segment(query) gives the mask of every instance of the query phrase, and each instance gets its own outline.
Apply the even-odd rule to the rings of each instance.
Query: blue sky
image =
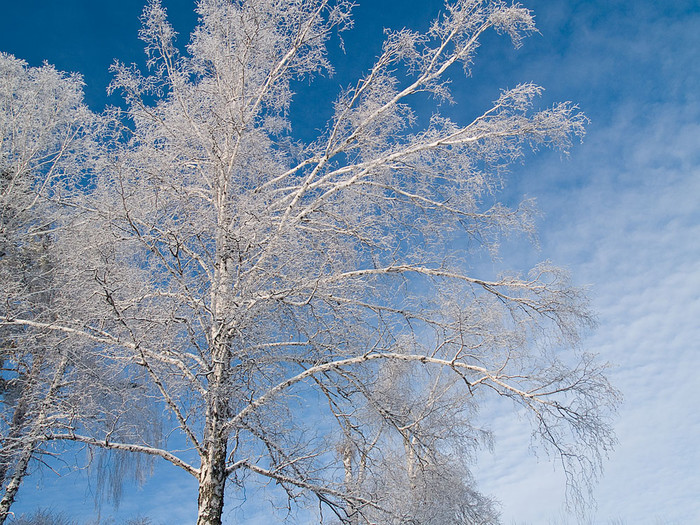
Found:
[[[600,326],[585,339],[583,347],[615,365],[609,376],[625,398],[616,422],[619,445],[606,464],[605,473],[594,493],[598,509],[590,509],[590,523],[607,523],[618,518],[629,524],[700,523],[700,378],[700,167],[700,3],[696,0],[600,0],[526,0],[521,3],[534,11],[540,33],[525,40],[522,48],[514,50],[505,37],[487,36],[474,65],[472,79],[454,81],[456,104],[450,111],[456,121],[483,109],[503,89],[529,80],[547,88],[541,104],[570,100],[576,102],[591,120],[586,138],[564,159],[556,152],[542,151],[514,168],[504,195],[508,200],[526,194],[537,199],[541,212],[539,250],[514,242],[504,246],[503,263],[519,270],[545,258],[570,269],[577,284],[588,284]],[[29,0],[22,2],[0,0],[0,49],[38,66],[45,59],[61,70],[81,72],[86,80],[86,100],[96,111],[118,99],[106,99],[105,88],[110,78],[107,68],[115,57],[126,62],[143,61],[137,34],[141,1]],[[493,454],[485,450],[476,469],[483,490],[501,499],[504,523],[564,523],[564,478],[543,453],[533,458],[527,425],[497,403],[482,410],[483,419],[492,423],[496,438]],[[437,1],[364,0],[356,9],[356,30],[345,36],[346,54],[333,50],[338,75],[296,87],[300,94],[292,117],[301,131],[324,125],[321,100],[365,70],[380,48],[382,27],[423,29],[442,4]],[[191,516],[196,502],[194,485],[169,466],[159,466],[154,479],[141,490],[128,490],[118,512],[105,506],[102,515],[133,515],[140,511],[166,523],[178,523],[177,516]],[[18,496],[17,513],[46,505],[75,516],[95,515],[85,476],[73,474],[57,483],[51,472],[29,478]],[[185,36],[196,22],[189,0],[164,0],[176,29]],[[264,505],[259,517],[229,510],[231,522],[266,523]]]

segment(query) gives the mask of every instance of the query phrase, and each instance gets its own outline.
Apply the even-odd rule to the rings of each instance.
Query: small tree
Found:
[[[61,514],[57,514],[49,510],[44,509],[40,509],[29,515],[21,515],[11,520],[11,525],[77,525],[77,522],[70,520]]]
[[[412,106],[425,93],[439,101],[452,100],[447,73],[461,65],[468,71],[482,33],[490,29],[510,35],[516,45],[535,28],[529,10],[494,0],[452,1],[424,35],[407,29],[388,33],[381,53],[367,74],[339,94],[326,129],[309,145],[293,140],[289,118],[293,80],[331,69],[324,46],[331,33],[350,27],[350,1],[199,0],[199,22],[183,57],[174,44],[174,33],[159,2],[151,0],[144,13],[142,35],[149,58],[149,74],[117,63],[112,89],[122,89],[129,107],[123,139],[109,144],[98,180],[71,196],[78,216],[59,238],[64,301],[57,320],[41,326],[91,345],[101,364],[112,364],[114,376],[141,386],[168,411],[165,423],[181,434],[170,443],[125,431],[119,441],[122,417],[115,414],[113,427],[74,425],[49,437],[164,458],[199,480],[198,525],[221,524],[225,487],[240,488],[255,478],[271,480],[285,490],[290,502],[315,499],[346,523],[419,521],[437,523],[497,522],[492,503],[474,490],[466,459],[487,436],[472,423],[480,396],[491,393],[510,398],[533,418],[535,433],[557,452],[575,488],[594,475],[613,438],[605,417],[616,398],[599,365],[587,355],[569,367],[552,352],[560,344],[575,344],[581,328],[591,325],[584,296],[570,285],[563,271],[543,263],[526,276],[509,275],[489,280],[470,274],[465,242],[494,253],[500,234],[534,228],[528,203],[512,210],[488,200],[498,187],[503,165],[521,156],[525,147],[545,145],[567,150],[572,138],[582,135],[585,118],[570,103],[532,112],[540,88],[527,83],[501,93],[492,107],[470,122],[458,124],[436,110],[423,127]],[[26,325],[29,320],[5,317],[6,325]]]

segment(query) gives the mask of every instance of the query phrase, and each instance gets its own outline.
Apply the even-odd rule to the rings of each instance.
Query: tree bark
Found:
[[[224,502],[224,490],[227,477],[226,466],[228,435],[223,428],[229,414],[228,399],[223,393],[228,376],[228,369],[230,358],[228,342],[221,334],[221,326],[215,326],[212,332],[212,352],[214,364],[210,381],[209,397],[206,418],[205,443],[205,453],[201,464],[199,480],[198,511],[197,525],[221,525]]]
[[[58,390],[68,364],[68,358],[63,355],[53,376],[52,381],[44,399],[41,404],[38,413],[29,433],[24,438],[24,443],[15,464],[13,474],[9,482],[4,488],[4,493],[0,505],[0,525],[4,525],[23,479],[27,473],[30,460],[42,440],[41,434],[46,416],[46,412]],[[23,424],[26,417],[27,406],[22,406],[20,414],[16,413],[12,423],[18,427]],[[32,368],[32,386],[38,376],[43,359],[38,358]],[[9,463],[4,468],[2,483],[4,483]]]
[[[353,449],[349,440],[344,446],[342,450],[342,457],[344,468],[344,474],[345,489],[348,494],[353,494],[356,492],[355,487],[356,482],[353,471]],[[352,501],[348,501],[347,516],[348,516],[347,521],[348,525],[357,525],[359,522],[359,516],[357,507]]]
[[[227,444],[225,439],[216,439],[211,441],[207,448],[206,460],[202,463],[199,481],[198,514],[197,525],[221,525],[224,502],[224,491],[226,479],[226,464]]]
[[[0,503],[0,525],[4,524],[10,512],[10,510],[22,481],[27,472],[28,466],[34,450],[37,443],[33,442],[25,446],[19,459],[18,460],[12,477],[5,489],[3,497]]]
[[[0,485],[4,486],[9,471],[17,448],[17,443],[22,437],[22,431],[24,428],[29,404],[27,400],[28,394],[25,392],[20,399],[17,404],[14,411],[11,426],[7,438],[2,441],[2,446],[0,450]]]

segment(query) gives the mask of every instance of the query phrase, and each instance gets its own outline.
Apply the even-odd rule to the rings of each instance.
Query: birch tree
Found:
[[[298,141],[289,117],[294,81],[332,72],[325,47],[331,34],[351,28],[351,2],[344,0],[199,0],[199,23],[181,54],[164,8],[155,0],[146,6],[140,35],[146,46],[149,71],[117,63],[112,89],[122,92],[128,105],[119,136],[106,146],[99,178],[70,195],[78,217],[60,236],[65,302],[56,320],[40,326],[92,347],[93,355],[125,380],[135,380],[164,411],[169,441],[125,431],[121,440],[118,415],[110,428],[75,423],[46,437],[161,458],[184,470],[198,480],[198,525],[221,524],[226,488],[234,493],[257,481],[274,483],[293,505],[313,505],[344,523],[495,523],[498,517],[490,501],[475,490],[468,461],[489,436],[476,422],[477,405],[490,395],[505,396],[532,419],[534,434],[558,456],[575,492],[596,476],[602,456],[614,440],[606,418],[616,399],[599,363],[589,356],[558,358],[557,349],[574,347],[581,331],[592,324],[585,298],[561,270],[545,262],[526,275],[514,273],[491,279],[476,273],[470,259],[479,249],[494,255],[501,235],[533,231],[532,207],[527,202],[511,209],[492,200],[504,175],[503,168],[529,148],[547,146],[565,151],[584,131],[585,117],[570,102],[534,110],[541,87],[525,83],[495,95],[493,105],[472,121],[453,120],[441,112],[442,102],[461,99],[450,91],[450,75],[468,72],[483,33],[491,30],[509,36],[516,45],[536,28],[529,10],[497,0],[450,1],[425,34],[405,29],[388,32],[379,57],[364,75],[337,95],[328,125],[309,144]],[[427,96],[436,103],[431,117],[424,123],[414,108]],[[5,317],[5,324],[21,326],[30,320]]]
[[[80,77],[64,75],[48,65],[35,69],[9,55],[0,54],[0,276],[3,325],[0,329],[0,380],[2,403],[1,420],[0,482],[3,490],[0,502],[0,523],[4,522],[32,458],[40,456],[44,430],[51,425],[56,414],[57,402],[69,361],[68,352],[61,348],[63,338],[42,327],[8,326],[7,320],[18,317],[29,323],[48,324],[55,318],[52,275],[55,263],[51,250],[52,214],[47,200],[54,185],[76,166],[77,150],[91,118],[82,103],[82,85]]]
[[[75,283],[64,282],[59,266],[65,258],[55,238],[74,215],[64,206],[62,190],[82,183],[90,169],[97,118],[83,105],[82,80],[78,75],[67,75],[48,65],[33,67],[9,55],[0,54],[0,400],[0,486],[0,524],[4,521],[33,460],[37,466],[60,451],[46,439],[50,433],[70,428],[78,417],[83,428],[112,428],[116,409],[122,421],[126,422],[123,406],[134,406],[139,386],[132,377],[127,390],[124,382],[111,376],[113,369],[101,367],[98,359],[86,350],[86,345],[63,331],[53,329],[60,316],[66,317],[65,289]],[[121,432],[129,430],[121,423]]]

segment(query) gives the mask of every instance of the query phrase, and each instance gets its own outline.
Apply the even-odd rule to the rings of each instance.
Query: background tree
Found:
[[[544,145],[567,149],[572,138],[582,135],[585,118],[569,103],[534,112],[531,105],[542,89],[527,83],[501,93],[491,108],[470,122],[456,123],[440,113],[439,103],[430,118],[422,118],[412,107],[426,100],[451,101],[448,72],[461,66],[468,72],[481,35],[490,28],[509,35],[515,43],[535,29],[530,11],[498,1],[460,0],[449,4],[426,34],[403,30],[388,33],[381,54],[366,75],[339,93],[331,120],[316,140],[306,144],[294,140],[289,117],[293,81],[331,70],[324,46],[332,31],[349,28],[351,3],[344,1],[201,0],[196,8],[200,18],[184,57],[179,55],[164,9],[154,0],[144,10],[142,35],[149,58],[149,74],[118,63],[113,88],[123,90],[129,109],[123,137],[105,151],[100,175],[91,186],[77,187],[71,199],[79,214],[57,239],[61,252],[62,305],[55,321],[34,324],[92,346],[93,355],[126,383],[131,381],[168,410],[169,441],[137,434],[115,407],[111,426],[76,424],[47,437],[164,458],[199,480],[199,524],[221,524],[226,484],[239,488],[256,478],[275,481],[293,502],[317,501],[344,522],[473,522],[475,512],[485,523],[497,521],[491,502],[474,491],[467,460],[485,434],[474,425],[473,413],[483,395],[493,393],[510,398],[533,418],[535,433],[558,454],[574,488],[585,486],[614,440],[605,418],[616,398],[599,365],[588,355],[569,365],[555,355],[557,347],[575,344],[581,328],[591,325],[585,299],[560,270],[544,263],[528,274],[486,279],[472,273],[469,250],[495,251],[501,234],[534,229],[529,203],[512,210],[491,200],[507,163],[522,156],[523,148]],[[4,324],[23,327],[29,320],[7,316]]]
[[[47,65],[35,68],[9,55],[0,54],[0,309],[0,363],[2,368],[0,374],[0,487],[0,523],[4,522],[32,459],[43,462],[42,458],[57,451],[46,446],[47,432],[72,426],[72,422],[80,413],[82,425],[112,424],[109,415],[113,404],[133,405],[134,389],[126,389],[115,379],[105,375],[96,356],[82,352],[84,345],[52,327],[66,307],[60,291],[65,288],[58,266],[65,257],[54,239],[72,216],[60,190],[84,184],[94,155],[93,138],[99,120],[83,104],[82,79],[76,75],[66,75]]]
[[[86,126],[90,125],[90,116],[82,101],[81,77],[64,75],[48,65],[31,69],[22,61],[0,53],[0,289],[3,319],[21,318],[28,322],[49,323],[56,318],[52,277],[56,262],[51,253],[53,214],[49,200],[56,182],[67,177],[75,179]],[[0,389],[2,395],[0,473],[3,495],[0,504],[0,523],[4,522],[31,459],[39,453],[43,433],[54,417],[57,398],[61,389],[69,359],[66,349],[61,347],[64,337],[44,328],[25,326],[8,326],[4,322],[0,329],[0,362],[2,366]]]

